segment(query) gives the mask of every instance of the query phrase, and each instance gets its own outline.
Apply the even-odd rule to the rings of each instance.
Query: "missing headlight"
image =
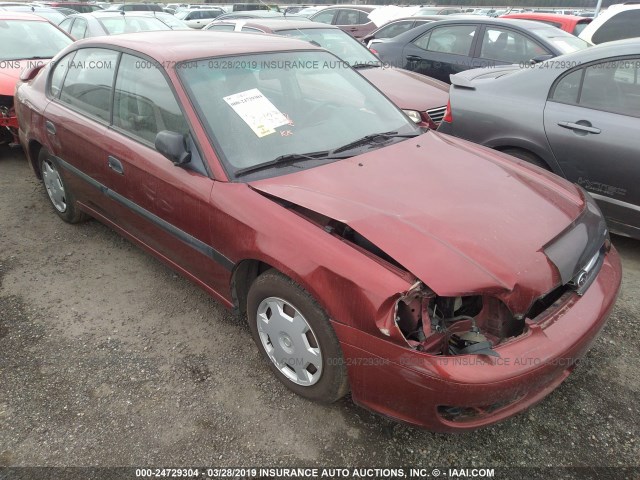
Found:
[[[504,303],[496,298],[486,295],[443,297],[434,294],[420,284],[420,288],[416,286],[397,300],[395,314],[395,324],[409,345],[420,351],[437,355],[483,354],[488,355],[498,355],[492,348],[523,333],[525,328],[524,319],[514,317]]]

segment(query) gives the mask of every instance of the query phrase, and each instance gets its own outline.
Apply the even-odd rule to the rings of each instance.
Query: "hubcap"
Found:
[[[65,213],[67,206],[64,188],[59,174],[55,166],[48,160],[43,162],[42,177],[49,197],[54,207],[61,213]]]
[[[310,386],[314,384],[320,379],[322,371],[322,354],[316,337],[309,324],[301,313],[292,305],[281,298],[270,297],[263,300],[258,307],[257,314],[257,326],[261,342],[270,359],[283,375],[296,384],[304,386]]]

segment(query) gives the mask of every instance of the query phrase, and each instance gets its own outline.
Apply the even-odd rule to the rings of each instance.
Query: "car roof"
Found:
[[[48,20],[43,17],[36,15],[28,13],[15,12],[9,11],[0,10],[0,20],[24,20],[33,21],[48,22]]]
[[[80,47],[85,46],[105,47],[114,46],[134,50],[155,59],[160,62],[179,62],[187,60],[220,56],[237,55],[256,53],[301,50],[324,50],[305,41],[281,36],[247,33],[231,35],[227,32],[203,31],[171,30],[173,31],[154,31],[99,37],[93,37],[78,41],[73,45]]]
[[[478,24],[497,25],[507,27],[513,27],[528,30],[535,30],[552,29],[559,30],[555,27],[533,20],[516,19],[498,18],[478,16],[472,18],[469,16],[440,20],[416,27],[399,35],[395,38],[403,37],[419,31],[424,28],[429,29],[433,27],[454,24]]]
[[[162,13],[164,12],[141,11],[126,11],[126,12],[115,10],[102,10],[98,11],[83,13],[78,13],[74,15],[70,15],[66,18],[86,17],[97,18],[120,17],[125,17],[146,16],[144,17],[154,16],[153,13]]]
[[[337,27],[323,23],[298,20],[272,19],[268,18],[263,19],[258,18],[254,19],[243,19],[227,20],[228,23],[238,23],[242,22],[244,26],[261,26],[266,27],[274,31],[297,29],[328,29],[341,30]],[[224,18],[221,22],[225,22]]]
[[[334,5],[324,5],[318,12],[325,10],[329,8],[346,9],[352,9],[370,12],[381,6],[377,5],[362,5],[340,4],[336,4]],[[309,8],[315,8],[313,7],[306,7]]]
[[[534,19],[554,21],[565,23],[570,22],[582,22],[591,20],[590,18],[573,15],[558,14],[546,13],[538,13],[527,12],[523,13],[506,14],[501,16],[500,18],[513,19]]]

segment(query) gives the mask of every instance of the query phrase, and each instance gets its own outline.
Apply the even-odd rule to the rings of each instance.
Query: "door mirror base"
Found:
[[[165,130],[160,132],[156,135],[155,144],[156,150],[176,165],[184,165],[190,162],[191,158],[191,152],[188,150],[185,135],[175,132]]]

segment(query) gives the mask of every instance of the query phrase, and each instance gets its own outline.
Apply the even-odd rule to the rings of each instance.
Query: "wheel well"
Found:
[[[231,293],[235,310],[242,315],[246,315],[246,302],[249,289],[254,280],[261,274],[266,271],[274,267],[262,261],[251,259],[247,259],[241,261],[234,269],[231,280]]]
[[[530,150],[525,148],[512,146],[499,146],[494,149],[507,154],[508,151],[518,151],[522,152],[531,157],[534,163],[538,162],[541,167],[546,169],[551,172],[553,172],[553,170],[546,160]]]
[[[31,162],[33,169],[36,174],[37,178],[41,178],[40,166],[38,164],[38,159],[39,153],[42,147],[40,143],[34,140],[29,142],[28,149],[28,153],[29,161]]]

